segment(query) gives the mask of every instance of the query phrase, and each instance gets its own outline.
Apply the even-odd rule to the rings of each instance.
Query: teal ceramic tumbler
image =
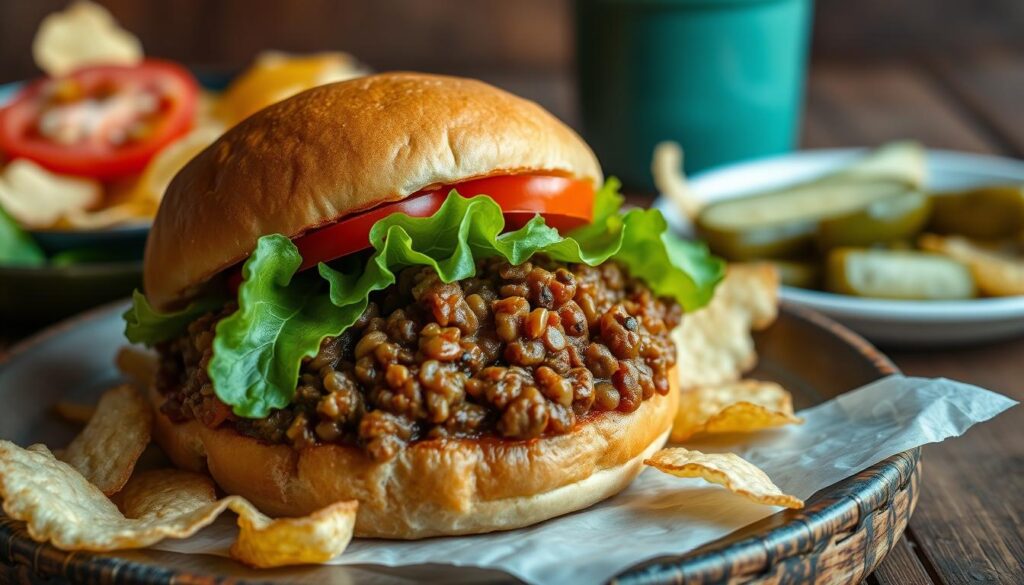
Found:
[[[801,111],[812,0],[575,0],[578,85],[584,136],[595,150],[607,174],[618,176],[628,189],[654,191],[649,165],[654,146],[662,140],[674,140],[684,146],[686,171],[694,172],[723,163],[792,150],[796,142]]]

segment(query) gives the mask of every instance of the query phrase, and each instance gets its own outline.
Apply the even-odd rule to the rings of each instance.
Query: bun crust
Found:
[[[374,462],[360,448],[336,445],[317,446],[298,451],[286,445],[268,445],[225,428],[212,430],[194,421],[174,423],[157,411],[154,438],[177,466],[198,471],[207,470],[225,492],[244,496],[268,514],[279,516],[305,515],[336,501],[358,499],[360,504],[356,525],[356,536],[407,539],[444,535],[472,534],[523,527],[592,505],[623,490],[642,470],[642,461],[665,443],[678,405],[678,389],[674,369],[669,372],[670,393],[645,400],[634,413],[602,413],[579,423],[569,434],[524,441],[490,439],[426,440],[413,443],[388,462]]]
[[[165,310],[190,297],[205,281],[249,255],[259,237],[276,232],[293,237],[356,212],[401,199],[432,186],[446,185],[491,175],[526,173],[556,174],[601,183],[602,174],[594,154],[577,134],[537,104],[475,80],[410,73],[389,73],[314,88],[265,109],[238,124],[184,167],[171,182],[150,232],[145,255],[144,285],[151,304]]]

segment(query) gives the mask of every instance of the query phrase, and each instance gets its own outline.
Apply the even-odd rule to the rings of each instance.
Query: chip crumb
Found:
[[[682,478],[701,478],[709,482],[721,485],[730,491],[758,503],[797,509],[804,508],[804,503],[801,499],[783,493],[772,481],[764,471],[738,456],[732,453],[705,454],[701,452],[678,447],[662,449],[649,458],[644,460],[644,464],[651,466],[665,473]]]

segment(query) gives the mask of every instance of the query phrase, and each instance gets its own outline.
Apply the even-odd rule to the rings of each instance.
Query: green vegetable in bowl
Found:
[[[39,266],[46,264],[46,256],[29,234],[22,230],[15,220],[0,207],[0,264],[6,265]]]

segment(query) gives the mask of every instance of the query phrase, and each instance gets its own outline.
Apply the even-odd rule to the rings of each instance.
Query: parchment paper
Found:
[[[335,564],[376,564],[392,566],[442,563],[500,569],[533,584],[603,581],[641,561],[663,555],[685,553],[776,512],[778,508],[758,505],[697,479],[678,479],[648,468],[624,493],[588,509],[521,530],[468,537],[441,538],[410,542],[355,540]],[[961,435],[973,425],[989,419],[1016,404],[1012,399],[966,384],[948,380],[891,376],[799,413],[806,420],[805,424],[739,437],[720,437],[708,442],[688,442],[685,446],[707,452],[734,451],[766,471],[782,490],[805,499],[820,490],[901,451]],[[166,541],[153,548],[184,553],[225,554],[235,535],[233,519],[224,519],[195,537],[182,541]]]

